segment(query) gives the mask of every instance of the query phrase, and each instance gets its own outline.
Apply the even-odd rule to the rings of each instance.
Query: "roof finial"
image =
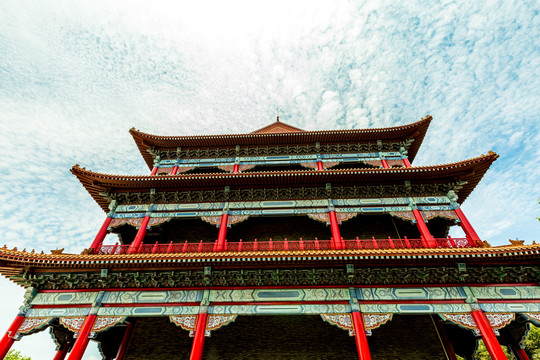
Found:
[[[279,116],[277,116],[277,120],[275,121],[279,122]]]

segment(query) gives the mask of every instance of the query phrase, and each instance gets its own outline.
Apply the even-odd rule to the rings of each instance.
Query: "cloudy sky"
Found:
[[[534,1],[419,1],[397,2],[357,1],[277,1],[265,2],[198,2],[188,7],[171,2],[142,2],[4,1],[0,3],[0,120],[4,153],[0,165],[0,239],[10,247],[43,250],[61,248],[77,253],[90,244],[105,216],[69,171],[76,162],[99,173],[145,174],[149,173],[128,132],[131,126],[150,133],[169,135],[210,134],[249,132],[274,121],[276,115],[292,125],[308,130],[396,126],[413,122],[430,113],[434,118],[415,164],[437,164],[463,160],[492,150],[502,155],[462,207],[480,236],[494,245],[507,244],[510,237],[539,242],[540,190],[540,100],[540,27],[539,4]],[[0,282],[1,332],[8,327],[22,301],[22,290],[2,278]],[[15,347],[36,360],[52,358],[53,345],[47,332],[19,341]],[[85,358],[94,359],[98,352],[93,347]]]

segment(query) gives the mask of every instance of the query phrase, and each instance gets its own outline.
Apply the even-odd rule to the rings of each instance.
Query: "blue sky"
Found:
[[[0,3],[0,122],[3,134],[3,158],[0,164],[0,236],[9,247],[43,250],[65,247],[67,251],[78,252],[89,245],[105,216],[68,170],[77,163],[98,172],[146,175],[148,171],[127,131],[132,127],[151,133],[170,135],[236,133],[252,131],[273,121],[276,115],[292,125],[309,130],[396,126],[413,122],[429,114],[435,117],[414,164],[438,164],[463,160],[492,150],[502,155],[462,207],[480,236],[494,245],[508,244],[508,237],[540,242],[539,204],[540,152],[540,58],[539,54],[540,20],[537,1],[410,1],[406,2],[346,1],[199,2],[189,7],[173,2],[153,1],[149,3],[135,1],[89,2],[80,5],[69,1],[7,1]],[[1,297],[0,327],[7,328],[22,300],[22,291],[2,278],[0,289],[14,295]],[[16,347],[37,360],[51,358],[52,342],[45,333],[18,342]]]

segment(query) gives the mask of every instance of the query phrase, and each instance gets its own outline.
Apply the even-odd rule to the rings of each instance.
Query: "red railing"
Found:
[[[301,240],[290,241],[286,239],[283,241],[259,241],[256,239],[251,242],[245,242],[241,240],[238,242],[230,242],[226,241],[224,251],[236,252],[269,251],[291,251],[314,250],[328,250],[332,249],[332,240],[318,240],[316,237],[315,240]],[[201,241],[193,244],[189,242],[164,244],[160,243],[150,244],[141,244],[137,250],[129,251],[130,245],[102,245],[96,254],[109,254],[146,253],[153,253],[214,252],[215,242],[205,242]],[[346,250],[375,249],[398,249],[427,248],[425,239],[410,239],[406,238],[400,239],[394,239],[390,238],[384,239],[365,239],[343,240],[344,245]],[[448,238],[436,238],[437,248],[465,248],[481,246],[481,242],[475,246],[471,245],[468,239],[464,238]]]

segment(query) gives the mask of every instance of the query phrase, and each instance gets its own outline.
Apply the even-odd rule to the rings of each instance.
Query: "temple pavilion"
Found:
[[[148,175],[134,176],[103,174],[75,165],[71,170],[105,215],[105,221],[80,254],[29,252],[0,248],[0,274],[27,289],[20,311],[0,341],[0,360],[16,340],[47,329],[58,347],[54,359],[80,360],[90,340],[98,342],[103,359],[263,359],[458,359],[472,359],[481,338],[494,360],[506,359],[501,346],[505,346],[520,360],[528,359],[522,347],[531,323],[540,322],[539,246],[520,243],[494,247],[483,241],[460,208],[498,156],[493,152],[460,162],[428,166],[412,165],[433,118],[429,116],[414,123],[390,128],[317,131],[305,131],[278,120],[252,133],[196,136],[156,136],[133,129],[129,131],[150,171]],[[448,234],[452,226],[461,226],[465,237],[455,239]]]

